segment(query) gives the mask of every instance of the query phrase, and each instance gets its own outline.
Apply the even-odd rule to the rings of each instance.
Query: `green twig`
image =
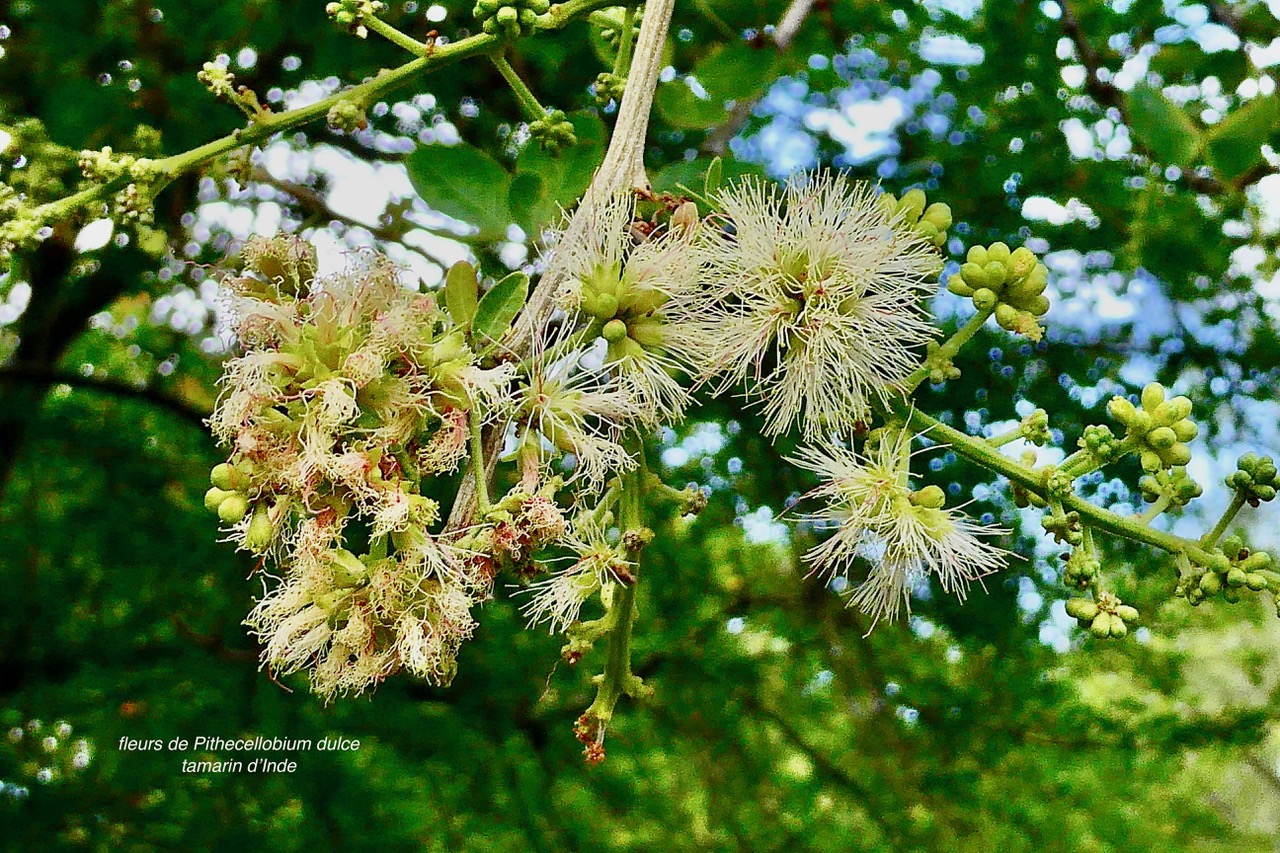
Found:
[[[369,30],[378,34],[412,54],[421,57],[425,57],[431,54],[435,49],[435,45],[417,41],[403,32],[375,16],[370,16],[363,19],[363,23]]]
[[[505,48],[506,40],[487,34],[478,34],[446,45],[431,45],[427,53],[404,64],[307,106],[257,119],[247,127],[183,153],[160,159],[153,166],[170,180],[202,164],[243,146],[263,143],[277,133],[325,118],[331,108],[342,101],[372,103],[423,74],[432,72],[458,61],[478,55],[494,54]],[[75,212],[110,198],[132,180],[127,174],[115,180],[93,185],[73,194],[38,207],[31,213],[41,223],[61,221]],[[597,9],[616,4],[616,0],[568,0],[555,6],[539,23],[539,31],[556,29]]]
[[[636,6],[627,6],[625,10],[623,24],[619,34],[619,43],[612,74],[620,78],[625,78],[629,72],[632,55],[632,48],[634,40],[634,24],[636,13]]]
[[[478,405],[473,403],[468,411],[470,431],[470,443],[471,467],[474,477],[478,510],[482,514],[488,510],[490,506],[487,487],[487,471],[484,461],[482,422]]]
[[[903,402],[894,413],[908,419],[913,428],[937,441],[948,445],[958,454],[1003,476],[1027,490],[1048,500],[1046,485],[1036,471],[1005,456],[982,439],[969,436],[911,407]],[[1124,517],[1093,504],[1073,492],[1061,498],[1061,503],[1065,508],[1078,512],[1083,522],[1097,529],[1132,540],[1148,544],[1174,554],[1183,553],[1202,566],[1210,559],[1207,549],[1212,543],[1198,543],[1176,535],[1154,529],[1133,518]]]
[[[1245,498],[1241,492],[1237,491],[1233,494],[1232,500],[1213,529],[1200,540],[1201,547],[1212,548],[1226,531],[1233,520],[1245,503]]]
[[[498,53],[490,56],[491,61],[512,89],[522,108],[531,120],[537,120],[543,118],[547,112],[520,76],[510,64],[503,54]]]

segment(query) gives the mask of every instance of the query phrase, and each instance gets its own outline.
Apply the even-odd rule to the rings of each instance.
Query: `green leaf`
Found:
[[[699,98],[684,79],[678,79],[657,87],[654,103],[656,110],[663,120],[676,128],[706,130],[723,122],[727,117],[723,99],[711,97]]]
[[[432,145],[418,147],[408,158],[406,164],[411,182],[419,195],[430,208],[449,216],[477,226],[484,241],[501,240],[513,218],[508,207],[508,199],[512,177],[498,162],[479,149],[464,143],[452,146]]]
[[[508,199],[508,203],[515,222],[529,235],[536,234],[536,224],[545,213],[551,202],[547,199],[546,192],[541,176],[532,172],[520,172],[513,178]]]
[[[773,49],[756,47],[741,41],[707,53],[694,67],[694,76],[705,86],[712,99],[735,100],[754,96],[764,87],[776,79],[779,54]]]
[[[1231,113],[1207,132],[1207,149],[1211,163],[1221,176],[1229,181],[1245,173],[1262,159],[1261,148],[1264,143],[1274,143],[1274,138],[1280,130],[1280,98],[1273,95],[1255,98]]]
[[[582,195],[603,158],[606,145],[606,130],[599,116],[583,113],[569,115],[578,143],[553,155],[532,142],[521,151],[516,162],[517,176],[512,188],[510,205],[516,222],[531,235],[559,218],[561,207],[569,207]],[[530,194],[531,184],[516,187],[525,176],[536,177],[539,184],[536,194]]]
[[[679,185],[693,187],[710,182],[703,176],[710,176],[716,162],[720,162],[719,170],[720,174],[719,185],[748,175],[763,176],[764,172],[760,165],[736,160],[731,158],[726,160],[700,158],[693,160],[673,163],[655,174],[652,179],[653,189],[657,192],[679,192]]]
[[[507,331],[527,299],[529,284],[529,277],[521,272],[514,272],[502,279],[479,300],[471,331],[473,341],[479,344],[495,344]]]
[[[1200,132],[1185,111],[1168,100],[1159,90],[1149,86],[1138,86],[1128,96],[1126,106],[1130,125],[1139,142],[1145,145],[1159,161],[1187,168],[1192,165],[1192,160],[1201,148]]]
[[[469,329],[477,312],[478,300],[478,283],[475,269],[468,261],[458,261],[447,272],[444,290],[446,308],[456,324],[463,329]]]
[[[704,193],[706,197],[712,198],[719,189],[723,182],[724,172],[723,161],[721,157],[717,156],[710,163],[707,167],[704,185]]]

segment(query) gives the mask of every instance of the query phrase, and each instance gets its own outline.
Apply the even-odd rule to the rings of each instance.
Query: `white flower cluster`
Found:
[[[463,554],[427,529],[440,517],[437,502],[421,493],[424,478],[455,470],[466,451],[468,410],[475,405],[494,412],[514,371],[510,366],[481,368],[462,334],[431,297],[402,288],[395,269],[382,257],[368,256],[344,275],[317,279],[311,249],[300,241],[252,239],[244,251],[247,274],[227,282],[238,337],[248,352],[226,363],[222,393],[210,422],[215,436],[233,448],[229,461],[215,468],[206,502],[243,548],[275,558],[282,576],[265,575],[268,590],[246,621],[264,642],[263,662],[280,673],[309,668],[315,690],[323,694],[358,692],[402,668],[437,682],[450,680],[458,646],[475,628],[469,609],[488,594],[491,577],[468,571]],[[372,544],[360,557],[345,548],[347,526],[359,518]]]
[[[1005,566],[1006,553],[977,537],[1008,532],[978,525],[962,514],[944,509],[945,495],[936,485],[916,491],[911,488],[909,468],[911,433],[893,429],[872,443],[865,456],[841,446],[802,448],[792,462],[825,480],[811,495],[828,502],[824,509],[806,517],[820,530],[835,527],[835,534],[805,554],[806,561],[825,577],[846,577],[859,558],[870,563],[869,575],[855,588],[850,601],[875,619],[895,620],[904,606],[908,612],[911,589],[933,574],[945,591],[964,599],[971,583]]]

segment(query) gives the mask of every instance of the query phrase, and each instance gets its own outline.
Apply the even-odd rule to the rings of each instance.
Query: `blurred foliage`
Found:
[[[940,595],[920,602],[909,624],[870,627],[796,566],[811,533],[779,534],[768,522],[810,485],[759,435],[757,416],[734,398],[712,401],[650,448],[670,483],[708,485],[712,503],[694,523],[667,518],[642,584],[634,661],[657,695],[619,708],[602,767],[585,768],[570,726],[592,695],[586,673],[557,663],[559,641],[524,629],[505,594],[488,606],[447,691],[396,679],[371,697],[324,706],[299,683],[272,684],[239,624],[257,589],[251,560],[220,545],[199,500],[218,452],[198,421],[211,407],[223,344],[214,333],[210,269],[256,222],[383,248],[438,275],[439,255],[467,250],[495,278],[528,257],[507,240],[533,239],[583,185],[614,118],[588,91],[612,48],[585,23],[520,43],[511,57],[546,105],[570,111],[582,146],[554,158],[521,142],[518,103],[488,62],[458,64],[369,111],[370,127],[349,136],[312,125],[277,142],[267,173],[220,169],[180,180],[160,198],[155,225],[164,247],[119,234],[103,248],[75,253],[76,228],[59,229],[17,278],[0,281],[0,550],[0,725],[11,732],[0,744],[0,842],[8,848],[574,850],[1267,850],[1280,828],[1278,628],[1264,608],[1162,604],[1175,577],[1167,560],[1140,549],[1114,550],[1104,571],[1148,626],[1127,642],[1102,645],[1069,632],[1057,567],[1029,532],[1012,534],[1026,559],[960,604]],[[967,4],[816,0],[789,48],[778,51],[767,30],[786,10],[784,0],[681,0],[669,52],[676,74],[659,88],[648,162],[657,189],[695,188],[725,123],[741,121],[724,172],[778,171],[794,149],[900,192],[919,184],[955,210],[953,255],[972,242],[1039,240],[1059,251],[1049,340],[1033,348],[987,330],[958,362],[963,378],[923,394],[921,405],[960,426],[1015,419],[1020,398],[1049,410],[1068,445],[1109,394],[1139,387],[1153,374],[1192,397],[1216,438],[1274,437],[1274,384],[1280,360],[1275,287],[1277,229],[1258,205],[1280,121],[1273,79],[1243,45],[1268,45],[1277,25],[1264,3],[1026,2]],[[25,0],[0,5],[0,127],[36,117],[58,145],[129,149],[136,125],[154,126],[171,154],[234,130],[238,114],[202,91],[194,72],[225,51],[239,79],[277,104],[359,80],[404,60],[387,42],[354,39],[326,22],[322,3]],[[303,752],[292,775],[182,774],[177,754],[118,751],[120,737],[358,737],[358,753]],[[341,170],[332,158],[396,169],[417,140],[416,199],[393,200],[382,221],[355,222],[324,203]],[[852,104],[893,98],[907,111],[872,154],[854,156],[830,120]],[[937,450],[926,476],[1016,529],[1020,520],[1001,488]],[[390,3],[388,19],[418,39],[434,28],[455,40],[473,25],[469,1],[447,0],[445,18],[417,3]],[[66,761],[42,742],[62,719],[93,748],[87,766],[41,781],[40,770]],[[939,38],[955,36],[982,50],[983,61],[964,66],[927,58]],[[1030,198],[1047,197],[1075,214],[1058,224],[1021,215]],[[34,167],[13,148],[0,155],[0,178]],[[1133,501],[1120,482],[1094,480],[1098,500]],[[1090,324],[1077,321],[1118,300],[1132,309]],[[1067,144],[1082,133],[1096,144],[1084,155]],[[1227,32],[1239,47],[1206,48]],[[445,216],[475,222],[473,236]]]

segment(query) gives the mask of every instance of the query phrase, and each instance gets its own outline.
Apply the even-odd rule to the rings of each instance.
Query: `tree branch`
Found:
[[[210,412],[201,409],[186,401],[150,387],[139,387],[118,379],[104,378],[97,379],[34,366],[13,366],[0,369],[0,384],[28,384],[46,387],[59,384],[121,398],[145,402],[168,411],[203,430]]]

